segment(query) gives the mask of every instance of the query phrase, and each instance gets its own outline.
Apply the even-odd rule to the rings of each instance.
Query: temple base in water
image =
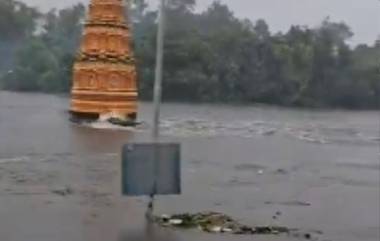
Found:
[[[79,118],[90,119],[97,119],[104,120],[112,118],[116,118],[122,120],[136,120],[137,116],[137,93],[134,91],[115,92],[109,91],[110,92],[102,91],[92,91],[72,89],[72,95],[70,113],[75,116]]]
[[[141,122],[137,122],[136,120],[136,116],[132,116],[127,118],[121,118],[117,116],[105,115],[100,115],[97,113],[84,113],[82,112],[80,113],[69,111],[70,115],[70,121],[77,124],[93,123],[98,122],[107,122],[111,124],[126,127],[135,127],[142,124]]]

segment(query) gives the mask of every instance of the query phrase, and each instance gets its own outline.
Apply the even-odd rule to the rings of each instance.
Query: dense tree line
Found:
[[[194,11],[195,0],[169,0],[167,8],[167,23],[165,44],[164,99],[176,101],[233,102],[265,103],[294,106],[321,107],[374,108],[380,107],[380,40],[370,45],[364,44],[352,47],[346,43],[354,35],[346,24],[333,22],[326,18],[318,27],[293,26],[285,33],[271,33],[268,24],[263,20],[259,20],[254,23],[248,20],[236,18],[227,6],[215,1],[207,10],[199,13]],[[85,14],[85,7],[79,4],[70,8],[42,13],[14,0],[1,0],[0,5],[0,85],[6,89],[24,91],[67,92],[70,88],[72,66],[79,41]],[[134,0],[128,13],[133,29],[135,55],[138,62],[140,97],[144,99],[151,99],[154,74],[155,50],[157,12],[149,9],[143,0]]]

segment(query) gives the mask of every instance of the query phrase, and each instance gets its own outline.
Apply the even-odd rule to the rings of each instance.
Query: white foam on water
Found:
[[[114,130],[132,131],[136,129],[133,127],[125,127],[117,125],[112,124],[107,121],[97,120],[99,121],[89,122],[85,122],[78,124],[78,125],[90,128],[97,129]]]
[[[26,156],[19,156],[21,157],[5,158],[0,158],[0,164],[14,163],[19,162],[29,162],[30,160],[30,158]]]
[[[223,121],[211,120],[204,118],[182,117],[175,117],[161,120],[160,124],[161,134],[176,137],[206,137],[229,136],[240,137],[245,138],[266,137],[282,135],[283,136],[297,139],[298,141],[317,144],[343,143],[364,144],[369,144],[379,142],[379,138],[375,137],[363,136],[361,132],[354,127],[336,126],[327,126],[320,123],[310,123],[303,125],[292,124],[281,122],[258,120],[243,120]],[[95,122],[82,124],[88,128],[127,131],[140,132],[147,131],[151,128],[145,124],[135,127],[125,127],[113,124],[103,120],[99,120]]]
[[[95,129],[105,129],[122,130],[133,130],[133,128],[128,127],[124,127],[112,124],[108,122],[104,121],[95,121],[97,122],[88,123],[87,126],[88,126]]]

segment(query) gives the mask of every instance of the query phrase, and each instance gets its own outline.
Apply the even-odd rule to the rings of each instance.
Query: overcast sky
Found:
[[[332,21],[343,21],[352,27],[355,35],[352,41],[355,43],[373,43],[380,34],[380,0],[220,0],[225,3],[234,11],[235,15],[241,18],[248,18],[254,21],[261,17],[268,22],[272,31],[287,31],[292,24],[315,26],[319,24],[325,17],[329,16]],[[43,10],[53,8],[61,8],[79,2],[89,3],[89,0],[64,0],[60,1],[48,0],[21,0],[30,5],[37,6]],[[206,8],[214,0],[198,0],[198,9],[201,10]],[[148,0],[152,6],[156,6],[159,0]]]

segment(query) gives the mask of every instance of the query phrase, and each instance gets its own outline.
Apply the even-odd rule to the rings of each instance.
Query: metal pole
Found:
[[[163,61],[164,44],[165,22],[165,8],[166,0],[161,0],[160,2],[158,22],[157,45],[156,66],[155,72],[154,93],[154,112],[153,121],[152,138],[156,146],[154,154],[155,156],[154,173],[155,177],[154,180],[154,184],[148,207],[146,216],[149,221],[151,221],[155,218],[153,216],[154,206],[154,198],[156,193],[157,185],[156,180],[157,182],[158,167],[157,163],[158,159],[158,146],[157,148],[159,137],[159,129],[160,111],[160,107],[162,95],[162,83]]]
[[[162,83],[163,61],[163,55],[165,27],[165,8],[166,0],[161,0],[160,4],[158,22],[157,46],[156,67],[155,71],[154,94],[154,111],[153,128],[153,132],[152,134],[154,141],[157,141],[159,136],[159,126],[160,110],[160,106],[162,94]]]

